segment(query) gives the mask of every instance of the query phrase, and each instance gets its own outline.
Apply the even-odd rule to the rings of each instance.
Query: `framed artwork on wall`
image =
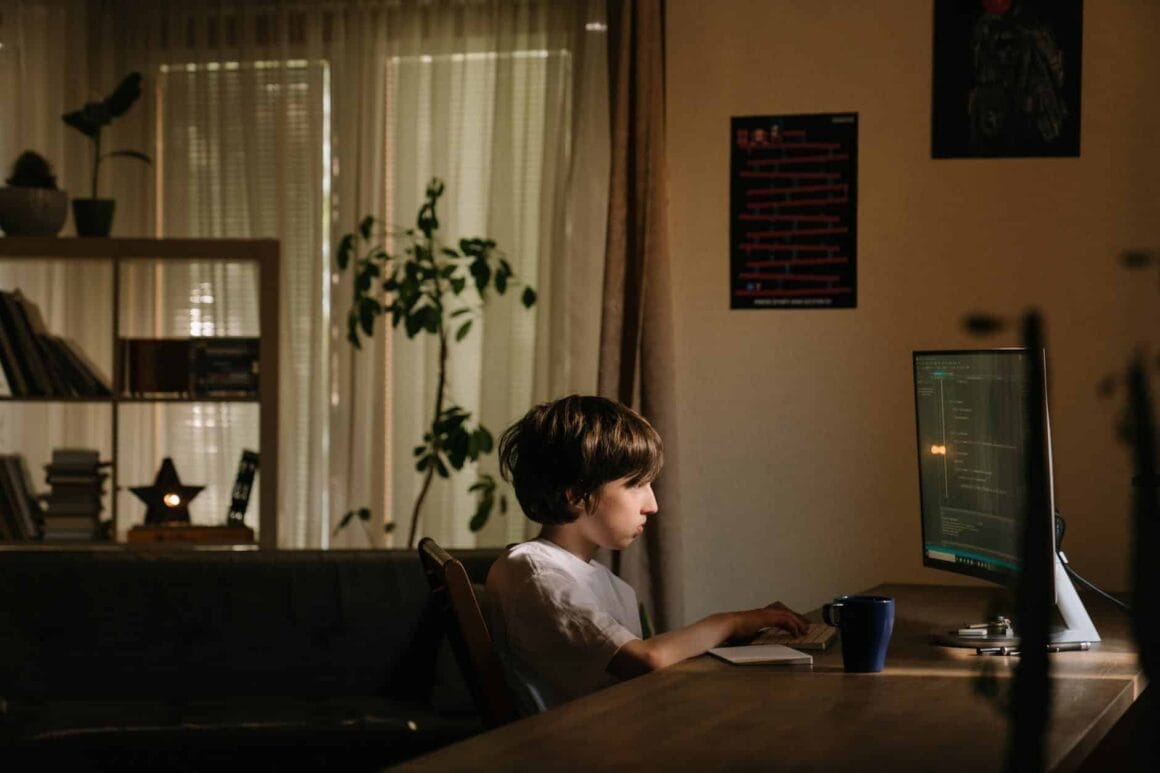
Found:
[[[1080,118],[1082,31],[1082,0],[934,0],[932,107],[932,158],[997,157],[1074,157],[1080,154]]]
[[[730,309],[856,308],[857,188],[857,113],[732,117],[731,130],[730,235]]]

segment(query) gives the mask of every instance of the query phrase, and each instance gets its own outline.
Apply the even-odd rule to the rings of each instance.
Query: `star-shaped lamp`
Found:
[[[188,508],[189,503],[205,486],[186,486],[181,483],[171,458],[165,457],[152,486],[131,487],[130,491],[147,505],[145,525],[157,525],[169,523],[188,523],[190,519]]]

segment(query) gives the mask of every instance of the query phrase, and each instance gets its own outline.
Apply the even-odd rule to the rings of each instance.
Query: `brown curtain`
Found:
[[[664,127],[664,0],[608,0],[609,71],[612,139],[608,221],[598,387],[601,394],[635,406],[656,426],[664,441],[666,465],[655,487],[660,511],[645,531],[645,539],[613,558],[613,568],[636,588],[661,630],[677,622],[682,614],[679,583],[680,559],[680,523],[677,492],[678,472],[673,382],[673,306],[666,224],[667,196]]]

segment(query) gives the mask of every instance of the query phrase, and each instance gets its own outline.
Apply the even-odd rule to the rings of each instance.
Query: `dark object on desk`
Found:
[[[242,525],[247,508],[252,488],[255,473],[258,466],[258,454],[250,450],[243,450],[231,498],[231,505],[226,520],[228,525]]]
[[[432,539],[427,537],[420,541],[418,550],[432,593],[433,600],[442,613],[449,640],[481,717],[489,728],[499,727],[518,718],[514,699],[507,685],[502,666],[478,604],[470,579],[462,564],[453,558]]]
[[[854,595],[843,595],[822,606],[822,617],[827,624],[836,626],[841,633],[844,671],[858,673],[883,671],[888,646],[892,635],[895,616],[895,603],[893,598],[884,596]]]
[[[205,486],[185,486],[179,478],[171,458],[166,456],[163,460],[153,484],[149,486],[130,487],[131,492],[148,505],[144,521],[146,525],[157,525],[176,522],[187,524],[190,520],[188,504]]]

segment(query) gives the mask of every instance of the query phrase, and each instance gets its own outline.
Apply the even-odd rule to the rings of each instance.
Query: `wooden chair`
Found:
[[[451,645],[475,704],[486,726],[490,728],[501,726],[518,718],[515,702],[505,679],[503,669],[477,600],[471,581],[462,563],[452,557],[431,538],[424,538],[419,542],[418,550],[431,590],[442,613]]]

